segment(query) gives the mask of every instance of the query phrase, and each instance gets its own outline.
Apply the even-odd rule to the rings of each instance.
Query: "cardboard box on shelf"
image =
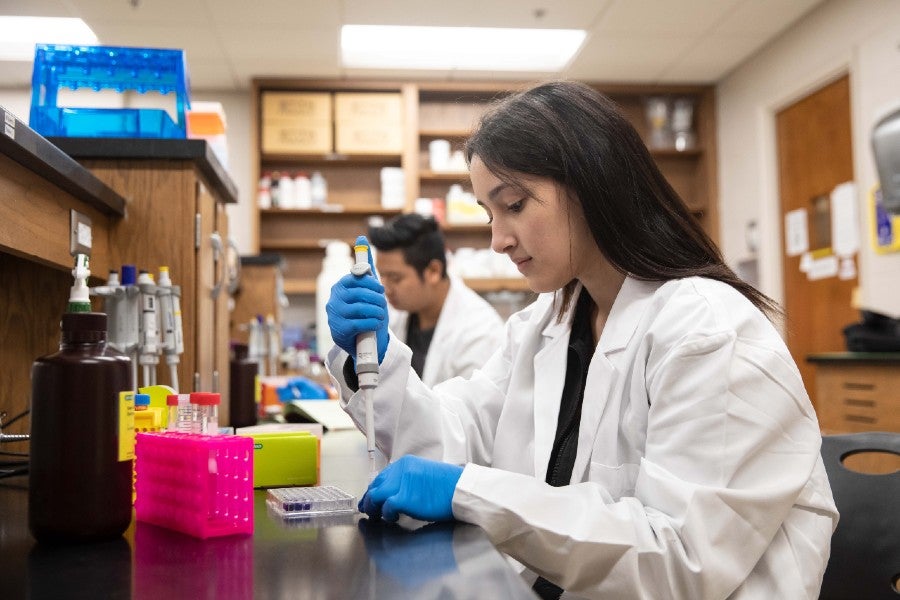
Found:
[[[272,154],[326,154],[332,152],[333,148],[332,130],[331,121],[325,122],[306,121],[291,119],[270,119],[262,122],[262,132],[261,147],[263,153]]]
[[[403,115],[401,95],[397,93],[339,92],[334,94],[335,118],[336,122],[351,121],[362,121],[370,123],[386,123],[396,125],[402,125]]]
[[[403,150],[403,108],[400,93],[349,93],[335,93],[335,151],[341,154],[400,154]]]
[[[263,121],[271,119],[284,119],[299,120],[305,122],[332,122],[332,101],[331,94],[326,92],[279,92],[265,91],[261,93],[262,117]]]
[[[401,154],[403,149],[403,132],[401,124],[387,123],[382,123],[374,121],[337,121],[335,127],[336,132],[335,149],[337,153],[350,155],[357,154]]]

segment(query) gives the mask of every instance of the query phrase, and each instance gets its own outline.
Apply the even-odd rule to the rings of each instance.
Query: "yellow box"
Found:
[[[359,120],[357,121],[338,121],[335,125],[336,134],[335,151],[340,154],[401,154],[403,149],[403,133],[402,126],[398,124]]]
[[[262,131],[261,148],[263,153],[278,154],[327,154],[332,152],[333,148],[332,127],[331,122],[318,122],[289,119],[271,119],[262,123]]]
[[[254,446],[253,465],[254,479],[253,488],[296,486],[307,485],[315,485],[319,483],[319,438],[308,432],[291,432],[261,433],[237,434],[253,438]]]
[[[403,119],[402,101],[400,93],[385,93],[347,92],[334,94],[335,120],[338,124],[344,121],[365,121],[369,123],[385,123],[398,126],[402,125]]]
[[[308,122],[325,122],[330,123],[332,119],[332,101],[331,94],[326,92],[278,92],[264,91],[261,95],[262,121],[286,119]]]

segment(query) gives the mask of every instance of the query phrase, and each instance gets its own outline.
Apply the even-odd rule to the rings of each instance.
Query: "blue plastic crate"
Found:
[[[186,138],[186,111],[190,108],[188,74],[183,50],[100,46],[37,45],[32,80],[32,97],[29,126],[44,136],[90,137]],[[157,92],[163,95],[174,93],[178,122],[174,122],[165,110],[153,108],[112,108],[58,107],[58,94],[60,87],[75,90],[85,88],[96,91],[110,88],[119,92],[134,91],[140,93]]]

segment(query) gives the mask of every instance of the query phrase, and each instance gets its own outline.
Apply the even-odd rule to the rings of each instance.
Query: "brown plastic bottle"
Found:
[[[41,542],[54,541],[75,542],[114,538],[123,534],[130,524],[132,511],[132,459],[120,460],[120,392],[133,389],[130,359],[107,346],[107,314],[83,312],[63,314],[60,348],[57,353],[38,358],[32,366],[32,381],[29,498],[29,527],[33,536]]]
[[[230,361],[229,378],[229,405],[230,425],[236,428],[256,425],[258,408],[255,399],[255,382],[259,369],[258,361],[247,358],[247,344],[233,344],[233,357]]]

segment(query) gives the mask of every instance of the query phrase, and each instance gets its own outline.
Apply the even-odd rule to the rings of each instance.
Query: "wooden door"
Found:
[[[817,260],[830,255],[830,192],[839,184],[853,180],[849,78],[844,76],[781,111],[776,117],[776,125],[781,216],[797,209],[806,209],[810,258]],[[834,276],[811,280],[807,273],[801,271],[801,256],[788,256],[785,243],[786,229],[782,227],[782,246],[787,345],[801,372],[805,384],[815,407],[815,369],[805,360],[809,354],[845,350],[842,327],[859,320],[858,312],[851,307],[851,294],[857,283],[856,277],[845,279]]]

